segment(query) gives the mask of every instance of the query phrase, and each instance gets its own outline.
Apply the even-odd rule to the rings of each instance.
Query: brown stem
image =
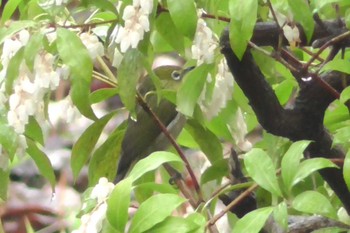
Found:
[[[200,200],[200,202],[203,200],[201,190],[199,184],[191,167],[188,161],[179,145],[176,142],[176,141],[169,132],[166,127],[161,121],[155,113],[153,112],[139,93],[137,93],[137,100],[140,105],[143,109],[143,110],[149,114],[168,139],[169,141],[175,149],[183,161],[184,161],[186,169],[187,169],[192,180],[196,191]]]

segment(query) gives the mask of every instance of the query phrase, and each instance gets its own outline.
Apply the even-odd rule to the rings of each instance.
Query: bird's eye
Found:
[[[181,73],[179,71],[175,70],[171,73],[171,77],[174,78],[172,79],[177,81],[180,80],[181,76]]]

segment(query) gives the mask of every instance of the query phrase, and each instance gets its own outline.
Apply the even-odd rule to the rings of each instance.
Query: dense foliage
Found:
[[[349,140],[350,136],[349,105],[349,35],[350,3],[345,0],[149,0],[89,0],[77,1],[11,0],[2,2],[0,37],[1,58],[0,79],[0,198],[5,203],[8,196],[11,169],[20,161],[30,157],[55,191],[56,181],[54,170],[48,157],[44,152],[50,118],[48,112],[49,106],[56,101],[64,102],[61,118],[68,124],[81,114],[92,122],[73,145],[70,162],[73,175],[76,180],[84,167],[88,167],[89,187],[83,195],[84,205],[76,220],[80,226],[66,228],[78,232],[259,232],[263,227],[268,232],[272,225],[286,231],[292,215],[320,215],[332,221],[330,232],[339,232],[350,223],[348,214],[350,210],[348,190],[342,193],[340,187],[350,188],[350,165]],[[154,81],[156,98],[172,101],[188,121],[176,141],[169,138],[169,151],[158,151],[139,161],[122,181],[113,184],[115,177],[127,121],[114,127],[105,138],[101,136],[109,123],[120,117],[127,110],[133,118],[141,106],[147,110],[147,105],[137,91],[138,80],[146,74]],[[196,66],[185,75],[179,89],[161,89],[159,73],[154,72],[154,60],[167,56],[186,67]],[[100,116],[93,105],[97,103],[116,101],[116,95],[124,106],[116,105]],[[275,108],[288,109],[284,114],[298,117],[291,118],[274,115]],[[54,94],[64,83],[66,95],[57,100]],[[167,130],[152,112],[152,107],[148,112],[163,132]],[[341,176],[339,182],[333,182],[327,170]],[[283,130],[269,122],[282,118],[278,123]],[[177,178],[173,168],[179,171],[183,178]]]

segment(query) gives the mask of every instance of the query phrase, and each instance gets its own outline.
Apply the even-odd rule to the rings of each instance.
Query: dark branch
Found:
[[[222,51],[227,61],[229,67],[237,83],[241,88],[246,96],[260,123],[265,130],[275,135],[288,138],[293,141],[302,140],[312,140],[313,142],[308,149],[310,157],[342,158],[345,156],[343,151],[337,148],[332,148],[332,138],[324,127],[323,120],[325,111],[331,102],[336,98],[332,91],[327,91],[325,85],[327,85],[340,93],[346,86],[350,84],[350,76],[344,74],[339,72],[330,72],[317,77],[313,76],[311,80],[306,82],[299,82],[300,87],[300,91],[296,100],[295,105],[292,109],[284,109],[280,104],[273,90],[266,80],[253,58],[248,48],[241,61],[236,57],[230,46],[229,39],[229,34],[226,29],[221,38]],[[330,40],[338,36],[346,31],[344,24],[337,21],[329,21],[323,22],[323,26],[317,24],[311,41],[307,42],[301,27],[299,27],[301,34],[301,45],[308,45],[315,44],[319,47],[325,44]],[[342,169],[332,169],[322,169],[320,173],[324,179],[330,186],[341,200],[346,210],[350,213],[350,193],[343,178]],[[252,40],[253,43],[261,46],[272,46],[276,48],[278,42],[279,30],[275,23],[257,23],[254,32]],[[343,46],[349,46],[350,42],[348,37],[344,37],[341,41],[336,41]],[[286,46],[288,42],[284,39],[282,44]]]

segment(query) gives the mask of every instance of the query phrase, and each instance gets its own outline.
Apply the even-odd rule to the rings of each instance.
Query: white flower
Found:
[[[115,31],[112,36],[112,38],[115,38],[115,43],[120,44],[120,49],[122,53],[126,52],[129,47],[136,48],[138,44],[144,37],[144,33],[150,31],[150,26],[148,16],[152,12],[153,6],[153,0],[134,0],[133,5],[129,5],[125,7],[122,17],[124,21],[124,27],[116,27]]]
[[[204,88],[199,99],[199,104],[204,114],[208,120],[212,119],[213,117],[217,116],[221,109],[225,107],[227,102],[232,98],[233,88],[233,84],[234,84],[232,75],[229,71],[225,60],[223,58],[218,65],[218,72],[215,78],[214,90],[209,101],[206,98],[207,92],[207,88]],[[213,81],[211,75],[207,76],[207,82],[210,83]]]
[[[90,56],[93,60],[98,56],[102,56],[104,54],[104,50],[103,45],[98,39],[96,35],[84,32],[80,34],[80,38],[82,42],[85,46],[89,52]]]
[[[291,47],[295,47],[297,44],[297,43],[301,42],[300,37],[300,35],[298,27],[294,26],[292,27],[286,24],[286,25],[283,26],[283,32],[285,37],[288,41]]]
[[[68,95],[65,99],[61,100],[61,107],[62,117],[67,123],[71,123],[75,121],[77,119],[81,117],[81,115],[79,111],[75,106],[72,101],[70,96]]]
[[[214,34],[209,27],[207,27],[206,23],[203,19],[199,18],[197,23],[197,27],[192,47],[191,46],[192,58],[197,60],[197,64],[198,66],[204,63],[205,63],[209,64],[213,62],[214,58],[214,52],[217,47],[218,43],[217,38]]]
[[[244,117],[244,116],[240,108],[238,108],[236,114],[234,118],[228,126],[229,129],[233,138],[234,139],[236,144],[241,151],[248,151],[252,148],[252,144],[247,140],[246,141],[245,137],[248,132],[247,127]]]
[[[110,182],[108,182],[107,178],[103,177],[99,179],[99,182],[93,189],[90,196],[92,198],[96,198],[98,202],[99,203],[103,202],[109,195],[113,190],[114,188],[114,184]]]

